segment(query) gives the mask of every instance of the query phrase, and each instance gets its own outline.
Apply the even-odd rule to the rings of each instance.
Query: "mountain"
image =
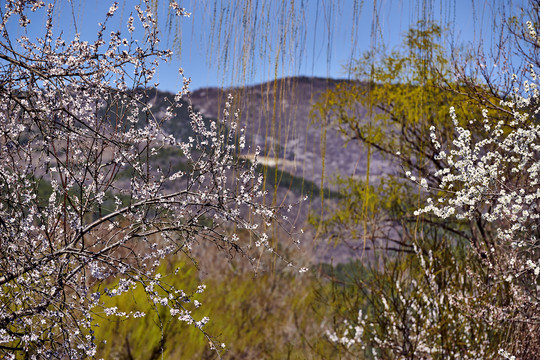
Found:
[[[241,156],[252,158],[257,145],[261,150],[261,155],[258,160],[266,176],[266,189],[270,190],[269,200],[278,204],[298,202],[306,193],[311,195],[307,204],[302,204],[295,215],[294,223],[298,226],[308,229],[302,236],[302,241],[312,254],[309,256],[313,262],[346,262],[358,257],[363,245],[359,244],[356,250],[342,244],[328,244],[317,238],[316,229],[310,226],[306,226],[309,213],[320,214],[322,203],[317,199],[320,187],[327,189],[325,199],[337,195],[331,191],[338,189],[335,180],[337,176],[356,176],[363,179],[366,175],[367,161],[367,149],[355,141],[347,142],[335,127],[331,126],[324,128],[313,120],[310,112],[321,93],[347,80],[338,80],[310,77],[291,77],[246,87],[225,89],[213,88],[202,88],[191,93],[190,100],[195,110],[200,112],[207,119],[222,119],[226,101],[229,94],[233,95],[233,102],[229,113],[238,112],[239,125],[246,128],[247,146]],[[370,181],[376,181],[377,178],[397,171],[398,167],[375,152],[371,154]],[[189,132],[186,125],[187,114],[184,110],[164,126],[165,130],[178,138],[185,139]],[[165,109],[167,101],[172,98],[172,94],[157,91],[151,96],[152,110],[156,115]]]
[[[194,91],[191,95],[192,105],[204,115],[213,118],[220,118],[228,93],[232,94],[235,100],[231,108],[239,110],[239,124],[246,127],[246,131],[252,142],[251,153],[253,153],[255,146],[259,146],[264,156],[260,161],[279,168],[299,177],[312,181],[319,185],[324,173],[324,187],[335,189],[333,181],[337,175],[365,177],[367,165],[367,149],[355,142],[347,142],[335,127],[322,128],[320,124],[314,122],[310,114],[312,105],[318,98],[321,93],[341,82],[348,81],[311,77],[290,77],[242,88],[234,88],[223,90],[216,88],[205,88]],[[396,167],[376,153],[371,157],[370,177],[374,178],[396,171]]]

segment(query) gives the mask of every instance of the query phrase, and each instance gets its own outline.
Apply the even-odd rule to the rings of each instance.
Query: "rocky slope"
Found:
[[[191,98],[194,107],[207,117],[220,118],[227,95],[231,93],[235,98],[234,108],[239,109],[240,123],[246,130],[252,141],[251,153],[255,146],[259,146],[264,156],[264,162],[319,184],[324,173],[324,187],[335,188],[332,180],[338,175],[347,176],[365,176],[367,164],[367,150],[355,142],[347,143],[334,127],[323,128],[310,117],[311,106],[317,99],[320,93],[344,80],[335,80],[309,77],[283,78],[282,79],[248,87],[223,90],[215,88],[203,88],[193,92]],[[378,154],[374,154],[371,160],[370,174],[372,178],[395,171],[395,167]]]

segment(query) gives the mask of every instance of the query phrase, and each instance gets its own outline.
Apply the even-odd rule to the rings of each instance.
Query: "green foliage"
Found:
[[[296,194],[303,195],[307,195],[310,197],[319,197],[323,193],[325,198],[337,198],[341,195],[338,192],[325,188],[322,193],[319,186],[312,181],[294,175],[284,170],[269,166],[258,165],[256,170],[265,175],[266,183],[267,188],[274,188],[279,187],[287,189],[294,192]]]
[[[449,108],[454,105],[459,119],[481,118],[480,107],[471,98],[470,93],[483,91],[487,100],[493,100],[481,86],[469,87],[465,84],[453,83],[450,79],[449,55],[440,44],[444,33],[440,27],[434,24],[420,22],[417,28],[411,29],[405,36],[402,47],[389,53],[368,52],[357,62],[353,72],[357,81],[338,83],[336,87],[323,93],[313,108],[312,115],[317,122],[334,124],[349,141],[358,141],[377,151],[382,155],[398,160],[405,168],[424,175],[430,167],[440,168],[442,164],[435,158],[436,150],[430,139],[429,127],[434,126],[443,139],[451,141],[454,133],[454,125],[449,119]],[[495,119],[505,114],[494,114]]]
[[[38,179],[34,182],[36,184],[37,188],[36,190],[37,200],[40,206],[46,206],[51,195],[53,191],[53,189],[50,182],[45,180],[42,178]]]
[[[106,344],[100,347],[100,357],[111,358],[157,359],[161,356],[162,344],[162,337],[165,341],[181,328],[184,332],[184,336],[190,339],[198,335],[191,326],[172,320],[167,308],[159,305],[152,306],[146,301],[138,301],[146,298],[145,291],[141,286],[121,296],[112,298],[103,305],[107,307],[117,306],[125,311],[142,312],[146,313],[146,317],[123,320],[116,320],[104,316],[95,330],[96,339],[107,339]],[[193,293],[197,288],[197,276],[194,268],[182,263],[176,264],[180,270],[174,280],[174,285],[180,286],[185,289],[190,289]],[[182,349],[186,344],[182,341],[178,343],[178,348]],[[204,343],[202,335],[197,344]]]
[[[163,279],[188,293],[196,290],[198,284],[202,282],[207,286],[207,290],[195,298],[203,304],[197,310],[190,304],[186,304],[196,320],[208,315],[211,321],[203,328],[208,334],[216,336],[215,340],[226,344],[224,358],[247,359],[261,358],[270,359],[303,359],[321,353],[331,354],[332,346],[325,342],[321,342],[317,319],[312,307],[321,305],[315,301],[313,289],[315,282],[309,273],[298,277],[285,269],[270,273],[260,273],[254,277],[234,266],[222,270],[210,269],[211,273],[203,277],[193,263],[179,260],[161,265],[160,272],[171,274]],[[210,351],[207,341],[200,331],[177,320],[159,304],[153,307],[137,300],[145,297],[144,289],[138,289],[111,299],[107,307],[116,306],[127,311],[144,311],[147,315],[143,318],[116,321],[104,317],[94,335],[99,339],[107,339],[107,343],[101,347],[98,357],[128,359],[156,359],[160,358],[173,359],[215,358],[216,354]],[[172,275],[173,269],[180,269],[176,275]]]

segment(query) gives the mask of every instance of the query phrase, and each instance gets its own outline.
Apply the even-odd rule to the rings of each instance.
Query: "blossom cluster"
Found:
[[[0,354],[9,358],[20,352],[32,358],[83,358],[96,355],[97,342],[92,329],[96,316],[135,318],[147,315],[106,306],[106,299],[143,287],[148,302],[158,307],[168,307],[171,315],[201,330],[215,349],[221,348],[203,329],[209,318],[196,316],[195,312],[202,304],[194,298],[206,287],[182,290],[169,286],[157,269],[163,258],[181,252],[189,253],[198,242],[209,241],[230,253],[237,252],[252,260],[249,243],[228,232],[230,228],[246,229],[260,246],[272,251],[267,236],[258,225],[274,222],[279,210],[264,204],[261,178],[254,165],[236,156],[247,141],[235,117],[226,116],[221,123],[208,122],[187,103],[189,79],[184,77],[184,85],[163,113],[154,113],[147,89],[152,86],[158,65],[169,58],[173,52],[160,49],[159,31],[150,0],[143,1],[128,13],[127,32],[107,29],[119,6],[115,2],[107,12],[94,41],[84,41],[78,33],[69,41],[53,26],[55,2],[28,0],[8,0],[0,11],[0,83],[0,330]],[[15,40],[9,30],[13,20],[25,28],[30,22],[27,11],[45,11],[46,25],[41,36],[35,42],[23,34]],[[193,135],[186,139],[179,139],[164,130],[165,123],[184,120]],[[164,167],[154,160],[162,151],[171,149],[181,154],[178,164]],[[174,1],[171,8],[180,16],[190,15]],[[187,105],[189,118],[178,120],[179,109]],[[135,38],[136,27],[144,29],[144,38]]]
[[[427,205],[416,211],[414,215],[433,214],[443,219],[453,217],[469,223],[470,241],[471,247],[478,255],[488,272],[487,282],[480,273],[473,275],[478,287],[487,293],[495,286],[509,289],[502,304],[495,300],[483,305],[482,313],[489,314],[492,318],[483,320],[491,324],[519,324],[523,335],[510,340],[511,352],[502,349],[499,355],[510,358],[539,348],[538,328],[534,324],[540,320],[540,275],[539,228],[540,218],[540,125],[538,118],[540,94],[538,90],[537,77],[534,65],[529,65],[528,70],[528,79],[519,84],[514,74],[512,93],[505,99],[500,101],[500,107],[506,110],[509,116],[491,118],[487,109],[482,109],[482,119],[467,121],[470,126],[480,123],[484,133],[480,134],[459,124],[454,108],[450,108],[450,115],[456,130],[455,137],[447,148],[441,148],[435,128],[431,132],[433,143],[440,150],[437,157],[448,165],[434,173],[440,182],[429,190],[437,193],[436,199],[427,199]],[[527,26],[530,37],[537,42],[537,36],[533,24],[528,21]]]

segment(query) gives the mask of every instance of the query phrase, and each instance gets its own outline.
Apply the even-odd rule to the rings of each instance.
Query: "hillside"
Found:
[[[310,116],[311,107],[321,92],[345,80],[338,80],[310,77],[296,77],[281,79],[247,87],[222,90],[215,88],[205,88],[194,91],[191,98],[194,107],[204,115],[213,118],[219,118],[227,95],[231,93],[236,99],[233,108],[239,109],[240,123],[246,130],[252,141],[252,145],[258,145],[267,159],[267,164],[272,164],[293,174],[319,184],[324,173],[324,187],[336,188],[332,181],[336,175],[351,176],[349,175],[365,176],[367,164],[367,150],[354,142],[347,143],[334,127],[323,129],[320,125],[313,122]],[[375,152],[371,160],[370,177],[375,178],[395,171],[395,167]]]
[[[347,143],[341,134],[333,127],[323,128],[312,120],[310,113],[312,105],[317,99],[320,93],[344,80],[336,80],[319,78],[298,77],[283,79],[247,87],[222,90],[217,88],[202,88],[191,93],[191,101],[194,109],[201,112],[206,120],[221,118],[226,99],[229,93],[235,97],[232,109],[238,109],[240,127],[245,127],[248,145],[241,156],[252,159],[256,145],[261,148],[260,169],[266,176],[266,189],[269,190],[268,201],[278,203],[297,203],[306,194],[310,195],[310,200],[297,209],[293,217],[295,225],[306,229],[301,239],[304,244],[307,255],[313,262],[344,262],[357,257],[359,252],[344,245],[327,244],[316,238],[316,230],[306,225],[309,214],[320,214],[321,202],[319,198],[321,185],[325,190],[325,202],[332,202],[337,186],[334,180],[338,176],[347,177],[352,175],[362,178],[366,176],[367,160],[367,150],[355,141]],[[191,133],[187,124],[187,103],[170,122],[164,124],[166,132],[173,134],[176,138],[186,140]],[[373,153],[371,159],[370,178],[373,182],[379,177],[397,170],[394,165],[377,153]],[[153,113],[158,117],[174,94],[157,91],[150,95]],[[182,161],[178,154],[163,153],[159,160],[162,166],[178,167]],[[324,173],[324,184],[320,183]]]

